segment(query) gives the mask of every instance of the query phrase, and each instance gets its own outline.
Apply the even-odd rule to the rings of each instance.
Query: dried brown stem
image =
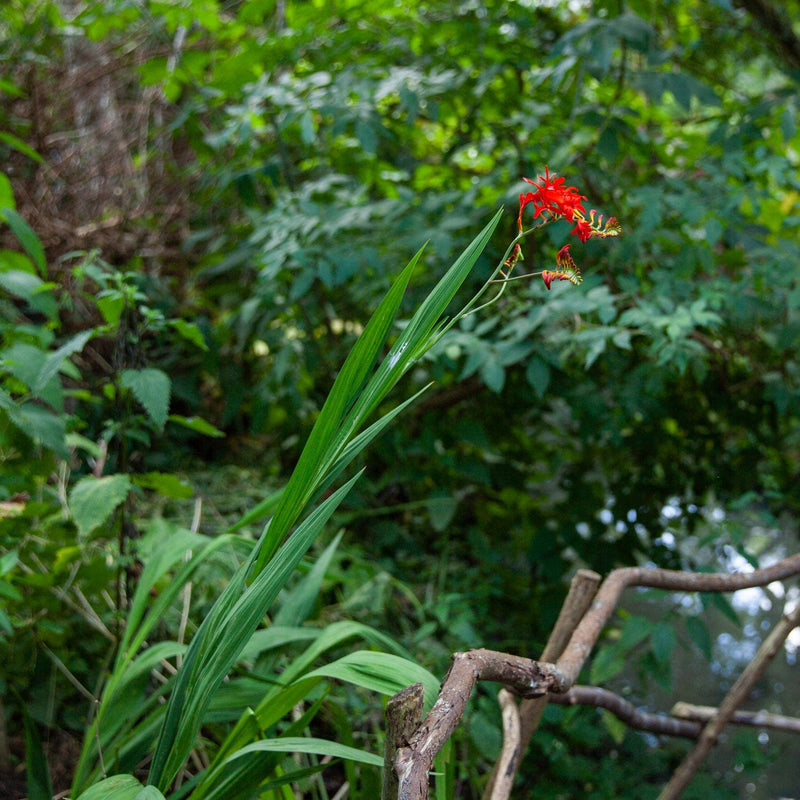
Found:
[[[509,796],[512,788],[521,751],[521,735],[520,712],[515,696],[503,687],[498,694],[498,700],[501,710],[503,729],[503,746],[496,765],[499,769],[494,777],[494,782],[491,800],[501,800]]]
[[[739,706],[746,698],[753,686],[780,649],[789,633],[800,624],[800,603],[788,614],[783,616],[760,647],[755,657],[746,667],[724,699],[716,713],[704,727],[696,744],[687,755],[659,796],[658,800],[676,800],[689,783],[716,742],[720,734]]]
[[[584,705],[604,708],[626,723],[630,727],[658,734],[696,739],[703,728],[698,722],[680,719],[669,716],[649,713],[638,710],[633,704],[616,694],[603,688],[586,686],[573,686],[567,693],[560,695],[554,694],[550,696],[551,702],[563,705]]]
[[[483,800],[507,800],[522,757],[538,725],[547,703],[547,695],[541,697],[522,700],[519,707],[520,723],[520,734],[518,746],[512,748],[505,745],[495,765],[483,794]],[[540,657],[543,662],[554,662],[561,656],[575,629],[587,611],[596,592],[601,579],[600,575],[592,570],[580,569],[572,578],[569,591],[552,632]]]
[[[736,711],[730,719],[729,723],[734,724],[800,733],[800,718],[787,716],[760,711]],[[702,723],[706,723],[717,713],[718,709],[710,706],[700,706],[683,702],[676,702],[670,712],[673,717]]]

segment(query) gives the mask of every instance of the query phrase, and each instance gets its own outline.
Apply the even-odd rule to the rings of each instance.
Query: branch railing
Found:
[[[608,709],[632,727],[696,739],[695,743],[657,800],[675,800],[688,784],[728,723],[769,725],[771,715],[751,715],[737,710],[792,630],[800,624],[800,603],[780,619],[718,708],[697,712],[688,720],[686,707],[677,706],[670,717],[645,714],[611,692],[593,687],[576,686],[577,678],[626,587],[644,587],[687,592],[728,592],[765,585],[800,574],[800,552],[769,567],[746,573],[696,573],[650,568],[623,568],[612,571],[601,584],[599,574],[580,569],[571,582],[569,593],[540,660],[482,649],[455,654],[436,701],[423,720],[421,691],[409,693],[387,706],[387,727],[394,732],[391,747],[387,737],[383,800],[428,800],[430,774],[435,758],[461,721],[472,692],[480,680],[504,684],[498,696],[503,718],[504,744],[484,792],[483,800],[508,800],[521,759],[548,702],[597,705]],[[779,721],[782,729],[800,730],[800,720],[783,717]],[[412,726],[408,720],[422,720]]]

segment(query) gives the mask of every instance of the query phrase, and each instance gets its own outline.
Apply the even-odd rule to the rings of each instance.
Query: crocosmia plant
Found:
[[[567,186],[565,178],[550,173],[547,166],[544,175],[540,175],[534,180],[522,178],[536,189],[521,193],[518,218],[519,234],[511,246],[511,253],[505,260],[500,273],[504,281],[509,281],[512,268],[523,255],[519,240],[533,231],[562,218],[575,225],[570,233],[583,242],[595,237],[604,238],[620,235],[621,227],[615,217],[610,217],[606,220],[593,208],[587,214],[584,203],[588,198],[578,193],[575,186]],[[530,274],[541,276],[548,290],[554,280],[568,281],[576,285],[582,282],[581,273],[570,252],[570,244],[564,244],[556,255],[556,268],[544,270]],[[526,229],[526,216],[535,223]],[[526,275],[515,278],[530,277]]]
[[[529,276],[509,276],[522,255],[520,241],[534,230],[559,219],[568,219],[580,241],[618,235],[619,225],[585,209],[586,198],[546,169],[520,197],[519,232],[480,291],[452,318],[445,313],[491,239],[504,213],[498,210],[397,331],[396,322],[402,300],[422,250],[400,272],[343,363],[287,484],[248,512],[225,536],[206,537],[187,533],[188,540],[164,537],[151,555],[134,592],[127,622],[76,764],[71,796],[81,800],[116,800],[124,796],[166,800],[215,800],[231,796],[256,796],[270,779],[276,787],[293,781],[274,754],[297,751],[344,758],[378,766],[384,762],[374,754],[325,739],[277,736],[280,716],[304,700],[327,675],[392,694],[413,683],[422,682],[430,706],[439,688],[437,679],[413,661],[389,652],[358,651],[348,654],[346,675],[334,662],[312,673],[312,663],[336,643],[329,628],[322,630],[313,657],[301,656],[280,672],[280,680],[265,680],[264,696],[247,708],[225,708],[238,721],[205,761],[193,759],[212,701],[220,703],[225,682],[240,660],[297,567],[361,473],[340,482],[340,477],[359,454],[428,388],[394,403],[384,401],[403,376],[464,315],[477,312],[479,299],[497,283],[502,285],[487,305],[498,299],[509,281]],[[189,645],[175,641],[151,643],[154,632],[196,570],[243,525],[265,520],[263,532],[198,625]],[[565,243],[555,256],[555,268],[538,271],[548,289],[554,280],[580,283],[580,272]],[[169,657],[177,662],[164,671],[157,693],[143,694],[141,678]],[[147,763],[146,790],[134,774],[124,772]],[[388,637],[381,635],[382,647],[394,648]],[[162,576],[174,568],[176,574],[167,582]],[[119,772],[108,777],[107,763]]]

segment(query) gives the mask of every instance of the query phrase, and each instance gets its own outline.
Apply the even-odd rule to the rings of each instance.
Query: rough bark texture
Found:
[[[385,711],[386,725],[386,732],[384,748],[384,762],[381,800],[392,800],[398,796],[398,781],[394,769],[394,761],[398,749],[408,745],[409,740],[421,723],[423,714],[423,684],[417,683],[404,689],[389,700]]]
[[[500,757],[495,765],[484,792],[482,800],[505,800],[509,797],[521,759],[540,721],[548,700],[547,695],[537,698],[523,699],[519,706],[520,726],[519,741],[513,746],[505,743]],[[589,607],[602,577],[594,571],[580,569],[572,578],[569,592],[547,643],[540,657],[541,661],[552,662],[560,657],[580,621]]]

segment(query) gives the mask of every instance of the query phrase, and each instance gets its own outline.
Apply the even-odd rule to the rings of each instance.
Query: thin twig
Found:
[[[800,718],[770,713],[763,711],[743,711],[739,710],[734,713],[729,722],[734,724],[785,731],[796,733],[800,733]],[[676,702],[670,712],[672,717],[704,723],[709,721],[717,712],[717,708],[709,706],[701,706],[683,702]]]
[[[716,742],[723,729],[782,646],[789,633],[800,624],[800,602],[790,613],[782,617],[762,644],[753,660],[746,667],[724,699],[716,713],[703,729],[697,743],[687,755],[659,796],[658,800],[676,800],[689,783]]]
[[[513,785],[516,772],[516,765],[519,761],[521,749],[521,731],[520,712],[516,699],[512,693],[504,688],[498,692],[498,702],[501,709],[503,733],[503,746],[496,765],[500,768],[493,777],[493,785],[491,800],[503,800],[509,796]],[[505,769],[502,765],[508,765]]]
[[[97,700],[93,695],[75,676],[66,666],[60,658],[44,643],[40,641],[39,645],[45,653],[51,660],[56,667],[66,678],[71,685],[82,695],[91,702],[97,702]]]
[[[655,714],[641,711],[628,701],[613,692],[599,687],[583,686],[573,686],[567,693],[560,695],[554,694],[550,696],[550,702],[562,705],[584,705],[606,709],[629,726],[633,728],[661,735],[678,736],[697,740],[702,728],[701,724],[695,721],[684,720],[661,714]]]

